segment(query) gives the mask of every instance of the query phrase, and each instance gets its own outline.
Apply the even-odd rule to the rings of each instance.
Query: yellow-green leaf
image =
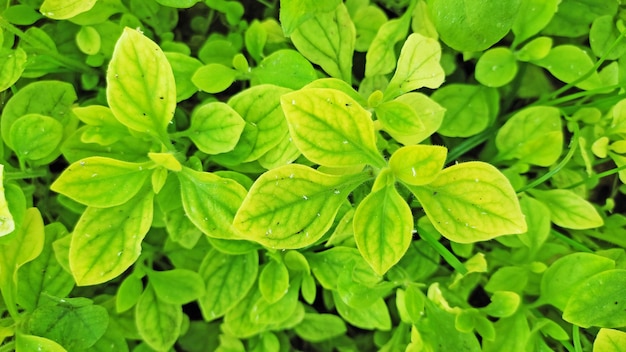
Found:
[[[201,106],[193,111],[191,118],[191,124],[189,129],[186,133],[198,148],[203,152],[209,154],[217,154],[231,151],[236,145],[245,126],[245,122],[241,116],[232,108],[227,104],[219,102],[212,102]]]
[[[68,19],[87,11],[88,11],[96,4],[97,0],[45,0],[40,8],[40,12],[47,17],[52,19],[59,20]]]
[[[4,236],[11,233],[15,230],[15,223],[12,215],[9,208],[5,195],[4,182],[4,165],[0,164],[0,237]]]
[[[537,190],[533,189],[528,191],[533,197],[542,202],[549,208],[552,222],[559,226],[572,229],[584,229],[601,227],[604,223],[603,219],[593,205],[588,201],[584,199],[574,192],[570,190],[563,189],[543,190]]]
[[[183,321],[183,314],[182,307],[179,305],[163,302],[157,295],[153,287],[149,284],[139,299],[135,308],[135,323],[139,334],[146,344],[155,350],[160,351],[168,351],[178,339]]]
[[[158,165],[163,167],[168,170],[177,172],[182,170],[182,166],[181,164],[172,153],[161,153],[149,152],[148,157]]]
[[[597,335],[593,345],[593,352],[623,352],[626,345],[626,332],[618,330],[601,328]]]
[[[411,185],[417,186],[427,184],[433,181],[443,168],[447,153],[447,148],[439,146],[421,145],[415,145],[413,146],[405,146],[395,151],[392,155],[389,161],[389,165],[395,176],[401,181]]]
[[[259,277],[259,290],[261,293],[263,298],[269,303],[275,303],[281,299],[287,292],[289,288],[289,273],[284,263],[276,260],[270,260],[263,269]]]

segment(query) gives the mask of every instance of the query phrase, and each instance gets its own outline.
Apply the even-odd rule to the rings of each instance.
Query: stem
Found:
[[[572,338],[574,345],[574,350],[577,352],[583,352],[582,347],[580,339],[580,329],[578,325],[573,325]]]
[[[434,248],[444,259],[447,263],[453,267],[456,271],[462,275],[466,275],[468,272],[467,268],[460,262],[458,258],[445,247],[438,241],[426,230],[424,228],[418,227],[418,232],[421,238]]]
[[[593,251],[587,247],[580,243],[568,237],[553,229],[551,229],[550,232],[551,234],[559,239],[564,242],[568,244],[573,248],[579,251],[590,253],[593,253]]]
[[[568,189],[573,188],[583,185],[589,181],[603,178],[620,172],[624,170],[626,170],[626,164],[619,167],[600,173],[591,176],[586,178],[586,179],[571,185],[570,185],[564,188]]]
[[[497,129],[498,126],[494,125],[477,134],[472,136],[464,140],[448,153],[446,160],[446,164],[450,163],[487,140]]]
[[[28,169],[23,171],[7,172],[5,173],[4,178],[6,180],[14,180],[29,179],[43,177],[47,176],[48,174],[47,170],[42,169],[36,170],[28,170]]]

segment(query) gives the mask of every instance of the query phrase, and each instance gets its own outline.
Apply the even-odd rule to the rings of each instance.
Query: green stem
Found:
[[[497,131],[498,126],[494,125],[486,129],[480,133],[470,137],[464,140],[455,147],[451,149],[447,156],[446,163],[447,164],[451,163],[452,161],[456,160],[467,152],[473,149],[479,145],[484,142]]]
[[[424,228],[418,227],[418,232],[420,237],[435,249],[444,259],[447,263],[453,267],[456,271],[462,275],[466,275],[468,272],[467,268],[460,262],[458,258],[445,247],[438,241],[426,230]]]
[[[568,244],[573,248],[579,251],[590,253],[593,253],[593,251],[584,245],[568,237],[553,229],[551,229],[550,232],[551,234],[559,239],[564,242]]]
[[[564,188],[569,189],[574,188],[582,185],[592,180],[595,180],[603,178],[620,172],[621,171],[626,170],[626,164],[619,167],[600,173],[591,176],[581,181],[566,187]]]
[[[38,170],[29,170],[10,172],[6,172],[4,176],[5,181],[6,180],[14,180],[29,179],[43,177],[47,176],[48,174],[47,170],[41,169]]]
[[[577,352],[583,352],[582,347],[580,339],[580,330],[579,326],[575,325],[573,325],[572,338],[574,345],[574,350]]]

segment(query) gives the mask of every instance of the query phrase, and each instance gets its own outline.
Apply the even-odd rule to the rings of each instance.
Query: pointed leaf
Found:
[[[520,43],[536,34],[544,28],[550,21],[557,11],[560,0],[522,0],[518,13],[512,25],[512,30],[515,35],[515,41]]]
[[[593,70],[594,66],[594,63],[587,53],[587,52],[577,46],[567,44],[557,46],[551,49],[548,55],[543,59],[532,62],[545,68],[555,77],[565,83],[571,83],[577,80],[584,75]],[[575,84],[579,89],[587,90],[603,88],[604,84],[598,73],[594,71],[585,79]],[[562,59],[567,57],[567,61]]]
[[[98,0],[69,0],[71,1],[63,0],[45,0],[40,8],[40,12],[47,17],[58,20],[68,19],[82,13],[90,10]]]
[[[385,164],[376,147],[374,128],[370,113],[364,109],[354,100],[346,94],[335,89],[311,88],[290,93],[282,96],[281,101],[293,140],[300,151],[310,160],[321,165],[343,167],[351,165],[369,164],[380,166]]]
[[[27,63],[27,55],[24,50],[18,47],[16,50],[12,50],[5,48],[0,49],[0,92],[4,91],[13,85],[21,76]],[[6,17],[6,10],[4,14]]]
[[[506,177],[494,167],[488,164],[480,162],[467,162],[449,167],[443,170],[433,182],[424,186],[408,186],[412,193],[418,198],[433,226],[445,237],[458,243],[471,243],[491,239],[502,235],[524,233],[527,228],[516,194]]]
[[[4,165],[0,163],[0,237],[7,235],[11,233],[15,230],[15,222],[8,205],[7,200],[5,196],[4,179]]]
[[[531,195],[545,204],[550,210],[551,219],[553,223],[559,226],[572,229],[583,229],[596,228],[602,226],[604,221],[596,209],[591,203],[572,191],[564,189],[544,190],[539,190],[533,189],[528,191]]]
[[[395,47],[398,42],[405,39],[410,25],[411,15],[411,11],[406,11],[401,17],[392,19],[382,24],[378,30],[366,54],[365,77],[373,77],[379,75],[384,75],[392,72],[396,65],[396,51]]]
[[[143,292],[144,289],[142,280],[136,275],[130,275],[125,278],[119,286],[116,295],[116,300],[115,305],[116,313],[122,313],[133,307],[138,301]]]
[[[145,163],[131,163],[103,157],[88,157],[70,165],[51,186],[52,190],[83,204],[94,207],[108,207],[121,205],[136,195],[144,184],[151,172]]]
[[[266,301],[270,303],[275,303],[281,299],[287,292],[289,288],[289,273],[286,266],[283,263],[276,260],[270,260],[260,273],[259,280],[259,290]]]
[[[246,122],[236,111],[226,104],[219,102],[212,102],[201,106],[193,111],[191,118],[191,125],[187,133],[189,137],[202,152],[209,154],[217,154],[227,152],[235,148]]]
[[[54,341],[43,337],[18,333],[16,337],[16,351],[31,351],[54,352],[67,352],[65,348]]]
[[[133,130],[151,135],[164,142],[169,139],[166,134],[166,128],[173,116],[176,105],[176,90],[174,78],[171,67],[164,54],[158,45],[136,30],[125,28],[122,35],[116,44],[107,72],[107,98],[109,105],[115,116],[120,122]]]
[[[625,345],[626,347],[626,332],[618,330],[609,329],[601,328],[595,339],[593,346],[593,352],[622,352]]]
[[[141,243],[152,224],[154,192],[148,187],[124,204],[107,208],[87,208],[77,223],[72,236],[69,255],[71,271],[78,285],[92,285],[102,283],[117,277],[136,261],[141,252]]]
[[[330,228],[340,206],[353,189],[368,178],[367,174],[346,175],[340,176],[324,174],[306,166],[295,164],[281,167],[271,170],[263,174],[256,180],[235,216],[234,225],[240,234],[246,238],[271,248],[294,249],[305,247],[314,243]]]
[[[364,308],[353,308],[344,303],[337,293],[333,291],[333,300],[335,303],[337,311],[344,320],[352,325],[362,329],[371,330],[377,329],[378,330],[387,331],[391,329],[391,320],[388,308],[384,301],[381,297],[371,305]]]
[[[342,2],[338,0],[281,0],[280,5],[280,21],[285,35],[287,36],[291,35],[294,30],[304,22],[319,13],[332,11]]]
[[[318,74],[313,66],[300,52],[289,49],[282,49],[272,53],[263,59],[256,68],[252,69],[252,84],[271,84],[291,89],[299,89],[318,78]]]
[[[334,337],[340,336],[345,334],[347,330],[345,323],[340,317],[332,314],[324,314],[306,313],[304,319],[300,324],[296,326],[294,330],[298,336],[300,336],[303,340],[311,342],[319,342],[328,340]]]
[[[167,351],[172,347],[178,338],[183,320],[183,313],[181,305],[167,303],[159,299],[151,285],[148,285],[137,303],[135,310],[135,323],[139,334],[142,338],[144,342],[157,351]]]
[[[148,271],[148,275],[149,281],[159,299],[166,303],[182,305],[193,301],[204,295],[204,283],[200,275],[193,271],[185,269],[174,269],[165,271]]]
[[[447,148],[439,146],[418,145],[406,146],[399,149],[393,153],[389,161],[389,165],[395,176],[401,181],[411,185],[417,186],[427,184],[433,181],[443,168],[447,153]]]

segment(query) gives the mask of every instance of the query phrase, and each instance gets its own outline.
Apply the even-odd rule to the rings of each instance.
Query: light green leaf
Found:
[[[345,5],[340,3],[333,12],[321,12],[317,13],[311,18],[305,21],[299,26],[295,30],[291,35],[291,40],[300,53],[312,62],[318,65],[332,77],[339,78],[349,83],[352,81],[352,58],[355,46],[356,38],[356,30]]]
[[[232,227],[233,218],[246,194],[245,188],[232,179],[228,179],[206,172],[201,172],[185,167],[181,172],[177,173],[181,187],[182,204],[188,217],[202,232],[211,237],[226,239],[233,239],[238,238]]]
[[[368,5],[364,4],[355,11],[349,7],[349,11],[357,33],[355,45],[355,50],[361,52],[366,52],[369,48],[377,33],[381,26],[386,23],[388,19],[384,11],[379,7],[373,4]]]
[[[302,54],[297,51],[288,49],[283,49],[274,52],[263,59],[256,68],[252,69],[252,84],[272,84],[291,89],[299,89],[317,78],[317,73],[313,66]]]
[[[438,130],[443,122],[446,110],[436,102],[429,97],[421,93],[410,92],[402,95],[391,102],[404,104],[413,110],[416,114],[397,115],[392,119],[388,116],[382,117],[376,113],[380,121],[381,119],[382,128],[394,138],[398,142],[405,145],[414,145],[420,143]],[[418,124],[424,127],[415,134],[408,135],[405,131],[415,131]],[[400,119],[397,117],[408,117],[409,115],[414,116],[415,121]],[[384,103],[381,106],[388,104]],[[406,125],[409,122],[410,126]]]
[[[302,23],[315,16],[315,14],[333,11],[342,2],[339,0],[280,0],[280,21],[285,35],[290,36],[294,30],[299,27]]]
[[[431,0],[429,5],[434,23],[441,40],[449,46],[458,51],[483,51],[496,43],[506,35],[512,27],[520,6],[521,0],[509,0],[484,2],[480,0],[467,0],[461,5],[455,0]]]
[[[626,345],[626,332],[618,330],[609,329],[601,328],[597,335],[593,345],[593,352],[623,352]]]
[[[19,118],[12,124],[10,132],[10,138],[13,142],[13,149],[19,158],[25,160],[37,160],[47,158],[52,155],[58,156],[60,154],[59,147],[63,137],[63,127],[60,122],[53,118],[38,114],[28,114]]]
[[[276,260],[270,260],[262,270],[259,279],[259,290],[266,301],[271,304],[275,303],[285,296],[289,288],[289,273],[286,266],[283,263]]]
[[[227,89],[235,80],[238,74],[236,70],[219,63],[211,63],[201,67],[196,70],[191,79],[195,86],[201,90],[210,93],[218,93]]]
[[[188,99],[196,93],[199,89],[193,84],[192,80],[193,74],[202,66],[202,62],[195,58],[178,52],[165,52],[166,57],[171,66],[175,78],[177,102]]]
[[[4,165],[0,163],[0,237],[7,235],[13,232],[16,228],[14,219],[11,213],[5,196],[4,181]]]
[[[603,225],[604,221],[598,212],[592,204],[572,191],[564,189],[542,190],[533,189],[528,191],[531,195],[542,202],[549,208],[552,222],[559,226],[572,229],[586,229],[599,227]]]
[[[299,337],[306,341],[313,342],[319,342],[343,335],[348,331],[343,320],[338,316],[331,314],[326,314],[306,313],[303,321],[295,327],[294,331]]]
[[[519,312],[509,317],[499,319],[494,325],[496,332],[494,340],[485,340],[483,343],[483,351],[488,352],[515,351],[524,351],[531,336],[529,324],[524,310],[520,310]]]
[[[44,1],[40,8],[40,12],[47,17],[52,19],[59,20],[68,19],[87,11],[89,11],[95,4],[98,0],[44,0]]]
[[[381,124],[383,129],[388,132],[393,136],[400,136],[405,137],[420,134],[426,129],[414,106],[398,100],[384,102],[375,107],[376,117]]]
[[[108,107],[96,105],[91,105],[84,107],[74,107],[72,110],[81,121],[88,125],[83,127],[80,139],[83,143],[96,143],[105,146],[110,146],[122,139],[130,136],[128,129],[118,121]]]
[[[197,3],[201,1],[202,0],[157,0],[155,1],[164,6],[179,8],[189,8],[193,6]]]
[[[331,226],[339,208],[350,192],[361,183],[369,178],[367,174],[346,175],[340,176],[325,174],[303,165],[295,164],[273,169],[263,174],[257,179],[244,200],[234,219],[234,225],[238,232],[246,239],[255,241],[269,248],[295,249],[305,247],[314,243],[322,237]]]
[[[491,302],[485,307],[480,309],[485,313],[493,317],[502,318],[510,316],[514,314],[518,309],[520,305],[521,301],[520,295],[514,292],[506,291],[495,291],[491,298]]]
[[[153,287],[149,284],[141,296],[135,308],[135,323],[139,334],[145,343],[157,351],[168,351],[174,344],[179,336],[183,319],[183,313],[181,305],[167,303],[159,299]]]
[[[287,291],[284,294],[278,301],[271,303],[264,299],[263,296],[259,297],[248,313],[252,322],[264,324],[274,324],[278,325],[290,320],[297,312],[299,293],[299,284],[292,280]]]
[[[381,297],[371,305],[364,308],[353,308],[344,303],[337,293],[333,291],[332,294],[335,305],[340,317],[350,324],[359,328],[369,330],[380,330],[387,331],[391,329],[391,320],[388,308],[384,301]]]
[[[402,147],[394,152],[389,160],[389,166],[397,178],[401,181],[410,185],[417,186],[428,184],[434,180],[443,168],[447,153],[447,148],[439,146],[421,145],[414,145]]]
[[[408,37],[403,46],[399,57],[396,70],[385,92],[385,97],[389,99],[420,88],[425,87],[433,89],[437,88],[443,83],[445,76],[442,66],[440,65],[441,53],[441,46],[437,40],[429,38],[417,33],[413,33]]]
[[[169,141],[166,132],[167,127],[173,116],[176,105],[176,88],[173,72],[165,55],[158,45],[136,30],[125,27],[123,34],[117,42],[107,72],[107,99],[112,112],[120,122],[133,130],[147,134],[157,138],[162,142]]]
[[[531,252],[535,253],[540,249],[547,239],[550,233],[551,228],[550,215],[549,209],[541,202],[531,197],[525,196],[520,199],[520,205],[528,226],[528,231],[524,234],[518,235],[519,240],[524,244],[530,248]]]
[[[212,321],[222,316],[234,307],[237,306],[250,290],[256,281],[259,266],[258,261],[258,251],[252,251],[246,254],[238,255],[227,255],[215,250],[211,250],[206,255],[200,266],[199,272],[205,283],[205,295],[198,299],[199,305],[203,316],[206,321]]]
[[[182,170],[182,165],[175,156],[171,153],[167,152],[163,153],[149,152],[148,156],[154,163],[160,167],[170,171],[178,172]],[[153,182],[154,188],[156,191],[161,188],[156,186],[161,182]],[[154,172],[152,174],[153,177],[157,177]],[[154,193],[158,193],[157,191]]]
[[[373,124],[371,114],[345,93],[334,89],[316,88],[310,88],[286,94],[281,97],[281,102],[293,141],[300,151],[310,160],[325,166],[343,167],[352,165],[371,164],[379,167],[385,165],[385,161],[377,151]]]
[[[563,0],[522,0],[519,10],[513,23],[512,30],[515,35],[515,43],[520,43],[536,34],[544,28],[550,21],[557,11],[559,3]]]
[[[542,31],[546,35],[576,38],[588,34],[591,24],[595,18],[605,15],[616,16],[620,3],[612,0],[563,0],[558,3],[558,9],[551,21]]]
[[[499,157],[504,160],[515,158],[523,162],[546,167],[556,163],[562,152],[563,146],[563,136],[560,112],[556,107],[534,106],[520,111],[514,115],[501,127],[496,136],[495,142],[499,152]]]
[[[606,55],[605,59],[610,60],[617,60],[626,53],[626,45],[621,39],[618,43],[616,47],[612,47],[613,43],[617,40],[620,35],[620,31],[616,26],[613,16],[608,15],[599,17],[594,20],[589,33],[589,42],[592,50],[597,57],[602,57]],[[613,49],[610,52],[609,49]]]
[[[488,50],[483,53],[476,64],[475,73],[476,80],[482,84],[489,87],[500,87],[512,82],[517,73],[518,69],[516,58],[512,51],[508,48],[504,47],[496,47]]]
[[[107,208],[100,208],[88,207],[80,218],[73,232],[69,255],[71,271],[78,285],[92,285],[102,283],[117,277],[135,262],[141,253],[141,244],[152,223],[154,193],[148,187],[123,204]]]
[[[341,274],[347,271],[352,271],[352,277],[355,278],[355,270],[361,270],[366,273],[365,280],[356,280],[362,283],[365,281],[369,284],[376,284],[382,278],[375,273],[362,257],[357,249],[352,247],[339,246],[330,248],[330,249],[307,256],[309,262],[316,279],[317,279],[322,287],[328,290],[334,291],[338,291],[338,280]]]
[[[247,29],[244,37],[246,50],[250,55],[256,62],[260,62],[262,60],[264,48],[268,40],[268,33],[264,26],[257,20],[252,20]]]
[[[534,39],[525,44],[520,50],[515,53],[515,57],[520,61],[530,61],[539,60],[545,58],[549,53],[552,47],[553,39],[550,37],[541,36]]]
[[[193,271],[185,269],[173,269],[164,271],[153,271],[151,270],[147,272],[149,281],[157,296],[161,300],[166,303],[182,305],[193,301],[199,298],[205,294],[205,285],[201,276],[197,273]]]
[[[386,183],[380,178],[392,178],[379,189],[374,190],[358,205],[354,217],[354,237],[358,248],[363,258],[367,261],[377,274],[383,275],[400,260],[407,250],[412,238],[413,218],[411,210],[406,202],[398,193],[393,182],[393,176],[380,173],[374,188],[380,181]]]
[[[594,326],[608,328],[614,328],[626,326],[626,316],[624,312],[626,309],[626,270],[620,269],[615,269],[599,273],[589,278],[577,286],[567,304],[563,313],[563,319],[568,322],[587,328]]]
[[[372,42],[366,54],[365,77],[373,77],[379,75],[384,75],[392,72],[396,65],[396,58],[395,45],[400,41],[405,39],[410,25],[411,15],[410,11],[407,11],[399,18],[392,19],[382,24]]]
[[[268,324],[254,319],[253,318],[251,313],[254,306],[261,296],[260,291],[253,289],[247,295],[244,299],[239,301],[233,308],[226,313],[221,327],[224,332],[230,335],[240,338],[248,338],[267,330]]]
[[[533,63],[545,68],[555,77],[565,83],[571,83],[577,80],[584,75],[585,75],[594,68],[594,63],[585,50],[573,45],[566,44],[553,47],[545,58],[533,61]],[[604,84],[598,73],[594,71],[590,76],[574,85],[582,90],[589,90],[603,88]],[[562,59],[567,57],[567,60]]]
[[[191,118],[191,124],[186,133],[198,148],[203,152],[209,154],[217,154],[227,152],[231,150],[235,147],[244,128],[245,122],[241,116],[233,109],[225,103],[217,102],[212,102],[201,106],[193,111]]]
[[[436,131],[444,136],[453,137],[468,137],[479,133],[484,130],[488,126],[498,113],[499,101],[499,96],[495,89],[486,87],[479,85],[455,84],[449,84],[435,91],[431,97],[436,102],[447,110],[440,128]]]
[[[509,182],[496,168],[488,164],[480,162],[466,162],[449,167],[440,172],[436,180],[425,186],[407,186],[419,200],[432,224],[443,236],[453,241],[461,243],[471,243],[483,241],[507,234],[517,234],[525,232],[527,228],[516,194]]]
[[[136,275],[131,274],[125,278],[119,286],[116,294],[115,309],[117,314],[122,313],[128,310],[134,306],[138,301],[142,294],[144,289],[142,279]]]
[[[101,38],[99,32],[94,28],[90,26],[82,26],[76,35],[76,43],[80,50],[84,53],[88,55],[93,55],[97,54],[100,50],[101,46]]]
[[[101,208],[122,205],[137,194],[150,174],[150,171],[145,163],[131,163],[103,157],[90,157],[74,163],[69,166],[50,187],[53,191],[60,193],[76,201],[89,206]]]
[[[23,49],[19,48],[12,50],[3,47],[0,50],[0,92],[4,91],[13,85],[21,76],[27,62],[27,55]]]
[[[596,274],[609,270],[614,269],[616,263],[612,260],[605,257],[590,253],[581,253],[573,253],[560,258],[550,265],[542,277],[540,290],[541,294],[541,300],[553,305],[561,310],[564,310],[569,299],[572,298],[575,291],[584,281]]]
[[[16,336],[16,351],[31,351],[54,352],[66,352],[65,348],[54,341],[43,337],[18,333]]]

